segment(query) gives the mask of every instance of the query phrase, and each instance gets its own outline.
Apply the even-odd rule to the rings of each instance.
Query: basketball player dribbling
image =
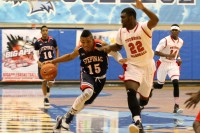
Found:
[[[96,50],[97,47],[101,47],[108,44],[104,42],[99,41],[94,39],[92,33],[88,30],[84,30],[81,34],[80,39],[81,45],[75,47],[74,51],[68,54],[66,54],[62,56],[51,61],[51,63],[54,63],[67,62],[79,57],[81,63],[80,64],[81,68],[80,79],[81,80],[80,87],[82,94],[77,97],[74,102],[72,106],[64,116],[58,116],[56,119],[57,123],[54,127],[53,132],[58,132],[63,129],[65,130],[69,130],[70,126],[70,124],[72,121],[75,115],[81,111],[86,105],[92,104],[102,90],[105,84],[106,80],[106,74],[108,67],[108,53],[111,55],[118,61],[122,58],[121,54],[118,52],[112,52],[100,51]]]

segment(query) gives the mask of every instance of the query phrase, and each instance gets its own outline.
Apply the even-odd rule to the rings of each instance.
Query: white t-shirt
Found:
[[[184,42],[183,41],[181,38],[178,38],[178,40],[174,40],[170,35],[160,40],[159,44],[157,46],[155,51],[161,52],[165,54],[172,54],[176,52],[176,57],[174,58],[160,57],[161,62],[162,61],[169,62],[176,62],[176,59],[181,47],[182,47]]]
[[[143,66],[147,65],[152,61],[154,54],[153,50],[152,49],[152,32],[147,26],[147,22],[145,23],[137,23],[137,24],[134,29],[130,30],[128,30],[125,28],[121,28],[119,29],[117,34],[116,43],[120,45],[124,45],[128,61],[128,63],[139,66]]]

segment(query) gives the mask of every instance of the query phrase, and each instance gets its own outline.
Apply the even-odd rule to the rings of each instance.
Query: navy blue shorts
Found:
[[[97,79],[94,77],[86,73],[82,73],[81,76],[81,84],[80,88],[83,92],[84,90],[84,89],[89,87],[94,89],[94,92],[91,98],[84,103],[86,104],[91,104],[96,98],[102,90],[104,86],[106,81],[106,76],[105,78]],[[88,83],[88,87],[87,85]]]

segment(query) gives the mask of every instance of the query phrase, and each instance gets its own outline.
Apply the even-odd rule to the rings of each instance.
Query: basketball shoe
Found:
[[[145,133],[143,129],[142,123],[141,123],[138,119],[134,125],[134,123],[129,125],[129,133]]]
[[[178,113],[179,114],[183,113],[183,109],[179,108],[179,105],[177,104],[174,105],[174,109],[173,113]]]
[[[53,133],[58,133],[59,132],[63,129],[67,131],[69,131],[69,123],[68,125],[65,121],[65,118],[62,116],[57,116],[56,120],[56,124],[53,129]]]
[[[57,116],[56,120],[56,124],[53,129],[53,133],[57,133],[60,132],[61,128],[62,124],[61,126],[62,122],[62,116]]]
[[[49,100],[48,98],[44,98],[44,106],[49,106],[50,105]]]

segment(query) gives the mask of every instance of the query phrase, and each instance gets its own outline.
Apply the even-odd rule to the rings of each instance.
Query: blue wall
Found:
[[[180,79],[185,80],[199,80],[200,78],[200,54],[199,56],[200,50],[200,31],[191,31],[187,30],[189,31],[183,31],[180,33],[180,37],[184,40],[184,45],[181,50],[180,52],[183,63],[181,67],[181,74]],[[57,30],[49,30],[49,34],[56,38],[60,52],[60,55],[65,55],[63,54],[68,53],[72,52],[75,46],[76,38],[76,30],[74,29],[61,29]],[[80,63],[78,57],[74,60],[66,63],[60,63],[58,73],[57,80],[79,80],[80,65],[78,64]],[[107,74],[107,79],[110,80],[118,80],[118,75],[123,73],[122,67],[111,57],[110,57],[108,73]],[[155,50],[156,46],[161,38],[165,37],[165,36],[169,35],[169,31],[157,30],[159,31],[154,31],[153,36],[153,49]],[[2,59],[2,47],[0,47],[0,62]],[[2,41],[1,36],[1,29],[0,32],[0,46]],[[125,55],[124,49],[121,51],[122,55]],[[0,75],[2,71],[1,65],[0,68]],[[155,60],[159,59],[157,58],[159,57],[155,56]]]

